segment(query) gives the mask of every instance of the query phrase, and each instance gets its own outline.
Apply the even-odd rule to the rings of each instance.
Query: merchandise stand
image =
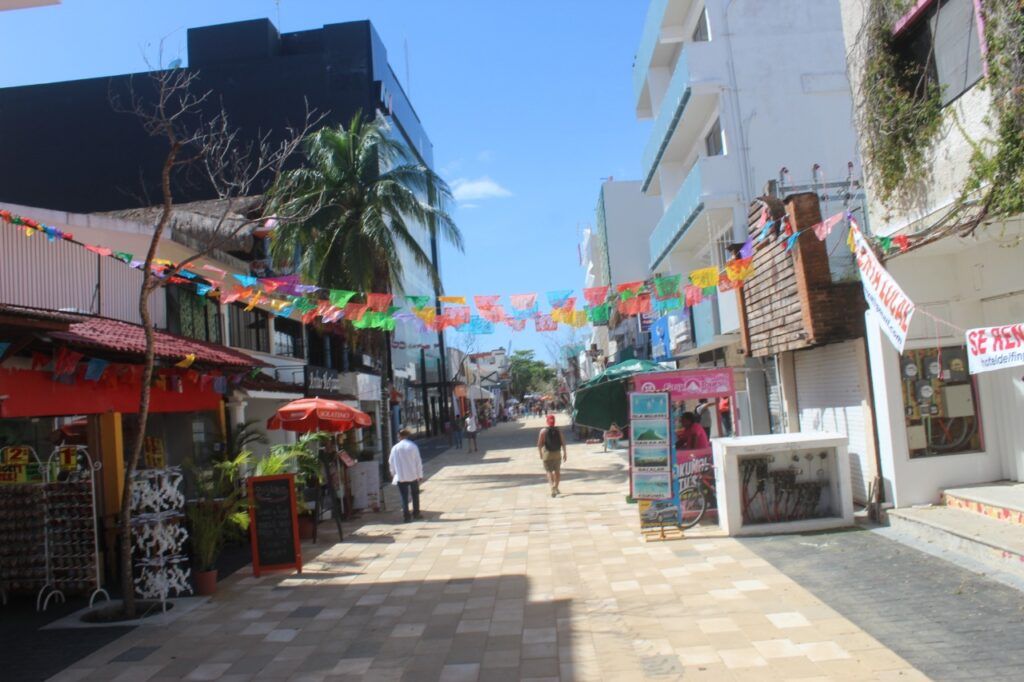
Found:
[[[9,592],[35,591],[47,582],[47,536],[45,527],[43,473],[41,462],[33,449],[26,447],[8,447],[0,451],[0,465],[6,478],[0,484],[0,603],[6,605]]]
[[[134,580],[136,593],[139,597],[160,600],[163,612],[167,610],[167,597],[191,593],[189,559],[183,552],[188,533],[184,524],[184,494],[181,489],[183,475],[179,466],[161,469],[136,470],[133,474],[131,495],[134,566],[138,570]]]
[[[65,592],[90,591],[89,607],[93,606],[97,597],[102,595],[109,602],[109,594],[100,585],[101,572],[96,524],[96,506],[95,475],[103,464],[92,460],[85,446],[62,446],[54,449],[44,470],[43,496],[45,515],[46,581],[37,596],[37,610],[46,610],[52,598],[62,604],[65,600]]]

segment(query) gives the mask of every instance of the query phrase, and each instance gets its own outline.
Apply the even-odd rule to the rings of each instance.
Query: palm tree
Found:
[[[367,120],[357,111],[347,127],[323,128],[308,136],[305,142],[306,165],[284,173],[269,192],[269,209],[280,216],[303,215],[302,221],[282,220],[275,231],[271,252],[275,262],[292,265],[308,281],[323,288],[370,292],[405,292],[402,276],[408,259],[426,270],[433,281],[435,293],[441,292],[440,278],[431,255],[421,245],[416,233],[424,229],[433,252],[439,235],[462,251],[462,235],[442,206],[452,197],[448,185],[399,141],[390,136],[387,124],[381,119]],[[374,344],[371,351],[384,366],[387,343]],[[340,502],[333,494],[331,502],[340,533]],[[382,424],[384,452],[390,446],[390,430]],[[386,394],[386,375],[382,375],[382,393]]]
[[[346,127],[320,129],[306,138],[306,166],[285,173],[270,193],[270,208],[279,215],[310,215],[300,222],[282,222],[275,231],[271,253],[276,262],[295,263],[297,271],[314,284],[326,288],[368,291],[396,290],[404,294],[402,282],[406,253],[418,265],[426,269],[439,290],[440,280],[432,259],[415,237],[420,225],[434,241],[439,235],[461,250],[463,246],[462,236],[451,217],[439,206],[452,195],[446,183],[429,168],[418,162],[406,146],[390,136],[383,120],[366,121],[358,112]]]

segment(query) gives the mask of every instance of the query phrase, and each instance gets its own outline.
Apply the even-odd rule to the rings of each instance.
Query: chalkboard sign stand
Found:
[[[299,536],[294,473],[270,476],[250,477],[247,481],[249,508],[251,547],[254,577],[260,577],[262,572],[294,569],[302,573],[301,541]],[[290,524],[290,538],[284,537],[281,544],[282,534],[286,534]]]

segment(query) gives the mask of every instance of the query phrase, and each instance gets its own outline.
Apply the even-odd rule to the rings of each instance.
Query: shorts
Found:
[[[551,473],[560,472],[561,460],[561,452],[552,453],[548,451],[543,458],[543,463],[545,471]]]

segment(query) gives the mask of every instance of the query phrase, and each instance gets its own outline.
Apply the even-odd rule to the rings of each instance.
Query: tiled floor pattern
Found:
[[[222,584],[215,599],[166,628],[141,627],[61,673],[54,679],[151,680],[449,680],[726,680],[925,679],[905,662],[738,542],[723,537],[700,537],[661,543],[644,543],[637,532],[637,508],[624,503],[626,473],[621,454],[600,452],[600,446],[572,445],[561,498],[550,498],[533,444],[540,421],[504,425],[481,434],[479,455],[452,451],[428,463],[423,498],[428,520],[404,526],[393,511],[347,527],[345,543],[305,547],[307,562],[304,574],[251,577],[245,570]]]

